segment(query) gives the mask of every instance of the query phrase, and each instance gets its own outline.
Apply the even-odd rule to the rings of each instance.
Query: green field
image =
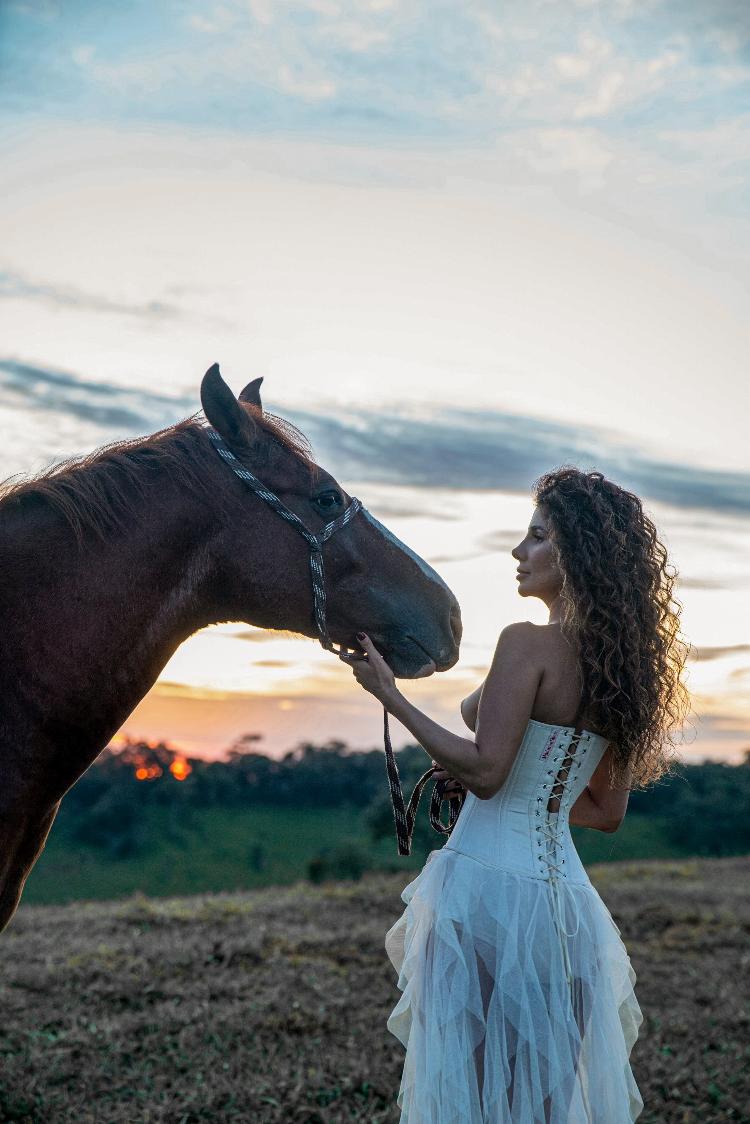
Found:
[[[175,824],[173,811],[165,807],[144,808],[144,846],[136,856],[114,859],[101,849],[71,841],[62,818],[53,826],[46,848],[27,881],[23,897],[24,903],[61,904],[78,900],[103,900],[119,898],[140,891],[152,897],[250,889],[274,885],[288,885],[308,877],[308,862],[326,849],[347,859],[353,856],[376,871],[418,871],[424,863],[427,851],[399,857],[394,836],[371,843],[361,809],[343,808],[294,810],[277,808],[230,810],[215,807],[191,810],[187,822]],[[667,841],[662,825],[651,817],[629,814],[616,834],[608,834],[580,828],[573,829],[574,841],[584,864],[622,860],[683,858],[687,853]],[[434,832],[434,848],[442,847],[446,837]],[[335,877],[343,877],[339,866]]]

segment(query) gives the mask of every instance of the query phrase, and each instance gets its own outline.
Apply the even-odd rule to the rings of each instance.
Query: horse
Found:
[[[313,535],[353,503],[334,477],[314,461],[307,439],[291,422],[263,410],[258,377],[236,397],[214,363],[200,382],[201,411],[147,437],[115,442],[57,464],[28,479],[5,481],[0,490],[0,683],[0,932],[18,908],[25,880],[42,852],[63,796],[92,763],[150,688],[177,647],[197,630],[217,622],[240,621],[263,628],[320,637],[309,573],[309,543],[217,455],[217,441],[235,462],[253,474]],[[325,543],[326,626],[331,640],[356,650],[356,630],[367,631],[398,678],[416,678],[452,667],[458,658],[462,619],[457,599],[439,575],[360,505],[355,516]]]

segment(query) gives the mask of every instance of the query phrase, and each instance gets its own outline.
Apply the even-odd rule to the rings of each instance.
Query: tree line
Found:
[[[250,733],[234,745],[223,760],[211,761],[187,757],[166,745],[130,741],[120,748],[107,747],[65,796],[57,819],[58,829],[82,844],[104,850],[113,858],[136,855],[145,842],[145,810],[156,805],[167,809],[166,830],[179,834],[190,822],[192,809],[214,806],[241,809],[261,805],[292,809],[349,807],[362,810],[363,820],[373,840],[395,833],[383,749],[356,750],[336,739],[320,745],[303,742],[276,760],[251,748],[260,737]],[[750,852],[750,747],[739,766],[711,762],[677,765],[675,772],[647,789],[630,794],[628,811],[659,819],[669,839],[697,856],[740,854]],[[421,745],[407,745],[396,753],[405,800],[430,762]],[[429,824],[428,809],[432,786],[426,786],[418,811],[413,850],[425,854],[444,840]],[[449,805],[445,801],[441,818],[447,822]]]

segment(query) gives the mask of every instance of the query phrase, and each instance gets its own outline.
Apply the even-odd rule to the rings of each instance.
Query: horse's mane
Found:
[[[213,473],[217,459],[216,451],[208,436],[202,412],[198,413],[145,437],[116,441],[97,448],[90,453],[65,459],[19,481],[18,473],[0,482],[0,510],[33,499],[46,501],[64,515],[80,544],[87,529],[103,538],[126,528],[128,518],[140,512],[146,491],[153,485],[153,472],[166,465],[178,468],[181,480],[199,495],[210,499],[215,507],[220,504]],[[278,443],[314,474],[317,470],[307,438],[291,423],[250,404],[242,405],[271,440],[260,443],[253,466],[261,468],[268,462],[272,442]]]

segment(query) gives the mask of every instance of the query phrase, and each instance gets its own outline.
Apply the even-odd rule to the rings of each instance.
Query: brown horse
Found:
[[[64,462],[22,483],[5,483],[0,501],[0,668],[2,672],[2,709],[0,713],[0,932],[15,913],[28,874],[41,853],[63,795],[86,770],[153,684],[175,649],[196,630],[215,622],[237,621],[316,636],[307,544],[300,534],[248,488],[221,459],[199,412],[147,438],[111,444],[82,458]],[[399,678],[412,678],[451,667],[457,660],[461,629],[458,602],[439,576],[363,509],[324,546],[329,633],[333,641],[356,648],[355,631],[366,630]],[[313,462],[304,436],[286,421],[263,412],[257,378],[236,399],[214,364],[201,381],[202,412],[233,453],[315,533],[345,509],[350,499],[332,476]]]

